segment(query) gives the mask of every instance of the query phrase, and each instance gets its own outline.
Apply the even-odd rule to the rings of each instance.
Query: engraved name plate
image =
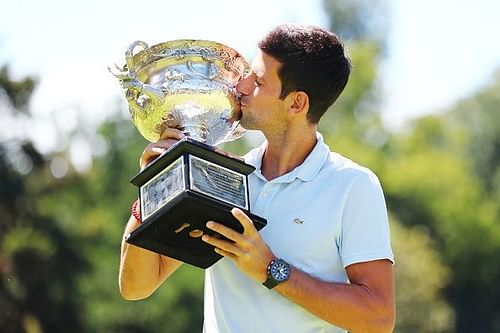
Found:
[[[184,166],[182,155],[164,170],[146,183],[140,188],[141,194],[141,209],[142,219],[145,220],[165,205],[185,189]]]
[[[201,159],[191,155],[189,157],[190,169],[190,177],[191,189],[214,198],[244,209],[248,209],[247,184],[247,180],[245,176],[241,174],[216,164]]]

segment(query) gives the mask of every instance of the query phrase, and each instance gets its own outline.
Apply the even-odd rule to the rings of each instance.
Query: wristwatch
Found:
[[[290,275],[290,266],[287,262],[282,259],[278,258],[271,261],[267,268],[267,280],[262,284],[269,289],[273,288],[279,284],[287,281]]]

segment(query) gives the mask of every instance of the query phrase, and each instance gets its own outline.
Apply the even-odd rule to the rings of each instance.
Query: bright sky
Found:
[[[469,96],[492,80],[495,73],[500,71],[500,20],[498,15],[500,11],[500,0],[391,0],[392,26],[389,38],[389,49],[388,58],[383,66],[382,77],[385,89],[383,114],[387,125],[400,125],[404,120],[428,113],[441,111],[451,106],[459,99]]]
[[[15,78],[33,74],[39,78],[39,84],[33,99],[31,109],[38,121],[30,125],[30,134],[39,138],[39,150],[48,151],[58,145],[51,135],[51,122],[66,130],[101,120],[120,102],[126,114],[126,106],[117,81],[107,72],[107,66],[115,62],[121,65],[124,59],[124,50],[132,41],[140,39],[151,45],[163,41],[180,38],[195,38],[215,40],[230,45],[252,60],[255,43],[272,26],[279,23],[308,23],[327,27],[327,17],[323,12],[321,0],[255,0],[242,2],[231,0],[135,1],[125,0],[109,1],[95,0],[77,1],[55,0],[4,0],[0,17],[0,66],[8,63]],[[398,126],[411,117],[443,109],[461,97],[470,94],[487,83],[500,64],[499,22],[500,0],[389,0],[391,30],[389,36],[388,56],[381,69],[381,81],[383,88],[383,117],[388,126]]]

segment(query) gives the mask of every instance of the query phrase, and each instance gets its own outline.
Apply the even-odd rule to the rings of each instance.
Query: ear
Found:
[[[295,114],[299,114],[303,113],[305,115],[307,112],[309,108],[309,99],[308,94],[302,91],[295,91],[289,95],[290,98],[289,111]]]

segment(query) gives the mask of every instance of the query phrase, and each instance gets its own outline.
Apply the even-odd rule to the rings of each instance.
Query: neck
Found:
[[[267,143],[267,147],[263,157],[261,170],[263,175],[267,180],[271,180],[287,173],[291,171],[304,162],[304,161],[313,149],[317,141],[316,136],[316,125],[298,130],[289,129],[280,134],[266,135]]]

